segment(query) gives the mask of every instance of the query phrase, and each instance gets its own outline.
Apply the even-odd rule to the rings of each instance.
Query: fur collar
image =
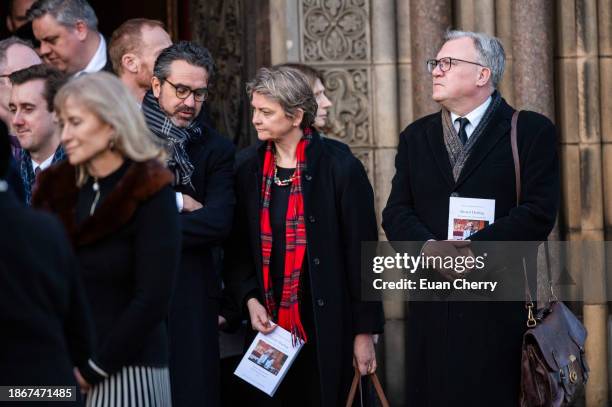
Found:
[[[142,162],[135,162],[131,164],[116,186],[107,196],[91,217],[86,218],[81,224],[76,224],[76,206],[79,190],[76,186],[76,169],[67,162],[63,162],[50,168],[39,175],[32,203],[34,207],[49,211],[57,215],[63,223],[76,247],[92,243],[115,232],[129,221],[141,203],[160,191],[164,187],[172,183],[173,179],[173,174],[155,159]]]

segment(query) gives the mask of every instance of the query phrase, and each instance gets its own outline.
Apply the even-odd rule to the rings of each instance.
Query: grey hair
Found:
[[[181,60],[198,67],[204,68],[208,74],[209,83],[214,73],[214,61],[211,54],[207,48],[198,45],[192,42],[186,41],[181,41],[162,50],[157,59],[154,66],[153,75],[162,81],[171,75],[170,66],[174,61]]]
[[[13,36],[0,41],[0,68],[4,68],[4,67],[7,62],[7,55],[8,49],[14,45],[21,45],[30,48],[34,51],[31,43],[20,38]]]
[[[302,129],[312,126],[315,119],[318,106],[314,95],[307,78],[304,74],[297,69],[285,66],[276,66],[271,68],[260,68],[253,80],[247,83],[246,88],[249,98],[256,92],[267,98],[279,103],[285,112],[290,117],[294,117],[298,109],[303,110],[303,118],[300,125]]]
[[[51,15],[61,24],[67,27],[72,27],[79,21],[83,21],[89,29],[97,31],[98,21],[95,12],[87,0],[37,0],[28,11],[26,15],[29,21],[42,17],[47,14]]]
[[[476,32],[453,30],[447,31],[444,39],[447,41],[466,37],[472,39],[476,50],[478,54],[478,62],[487,67],[491,70],[491,79],[493,87],[496,88],[501,80],[505,69],[505,52],[501,41],[497,38],[481,32]]]

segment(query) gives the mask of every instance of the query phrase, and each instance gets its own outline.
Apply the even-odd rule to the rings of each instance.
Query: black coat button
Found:
[[[309,174],[305,174],[304,178],[308,181],[311,181],[312,180],[312,176]]]
[[[317,304],[319,307],[323,307],[325,305],[325,301],[323,299],[319,298],[318,300],[317,298]]]
[[[311,214],[308,218],[311,223],[315,223],[316,220],[314,216],[312,215]]]
[[[320,261],[318,257],[316,257],[313,259],[313,263],[316,265],[319,265],[320,263]]]

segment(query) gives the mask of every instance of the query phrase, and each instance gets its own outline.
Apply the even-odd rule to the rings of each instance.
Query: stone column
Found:
[[[413,43],[410,29],[411,23],[410,6],[410,2],[401,0],[396,2],[397,26],[397,60],[398,68],[399,118],[399,127],[401,131],[414,120],[413,109],[413,97],[412,74],[414,67],[412,57],[412,53]]]
[[[398,94],[400,93],[398,84],[397,51],[396,9],[394,0],[376,0],[371,3],[372,61],[372,68],[374,103],[373,109],[374,137],[374,174],[378,222],[381,223],[381,213],[386,203],[391,187],[391,180],[395,172],[394,161],[398,140],[399,127],[398,122]],[[405,364],[397,362],[404,360],[404,320],[403,295],[385,296],[384,307],[386,319],[384,349],[384,375],[390,403],[394,405],[404,405],[403,395]],[[380,239],[385,240],[384,233],[380,227]]]
[[[514,59],[513,76],[516,101],[516,108],[532,110],[543,114],[554,121],[553,42],[552,22],[553,4],[552,0],[514,0],[512,4],[512,51]]]
[[[405,364],[405,316],[406,306],[405,299],[401,293],[391,293],[391,295],[386,295],[384,305],[386,321],[385,330],[385,383],[391,405],[403,406],[408,404],[404,393],[406,369],[413,368]],[[412,56],[413,43],[411,33],[410,1],[398,0],[395,8],[397,27],[397,44],[398,108],[398,131],[401,131],[414,120],[412,74],[413,69]],[[379,168],[384,167],[387,173],[384,181],[389,189],[395,171],[394,162],[398,140],[396,139],[386,158],[377,162]]]
[[[511,6],[512,37],[512,71],[507,72],[505,76],[512,76],[514,90],[515,108],[523,110],[532,110],[547,116],[550,120],[555,121],[553,47],[554,42],[553,23],[553,0],[518,0],[513,2]],[[549,296],[544,288],[548,285],[546,269],[547,265],[543,257],[538,263],[538,286],[542,288],[539,292],[538,299],[544,299],[542,295]],[[553,244],[551,248],[552,259],[556,260],[560,256]],[[554,240],[558,240],[558,234],[555,229],[550,237]],[[552,264],[553,275],[557,275],[556,264]]]
[[[495,35],[495,2],[492,0],[463,0],[454,2],[454,28],[465,31],[469,31],[484,32],[490,35]]]
[[[587,0],[576,3],[577,49],[579,57],[578,62],[578,81],[579,125],[581,160],[583,171],[583,189],[582,234],[584,240],[604,240],[603,221],[602,143],[599,92],[600,86],[599,77],[597,0]],[[587,385],[586,402],[587,407],[603,407],[608,405],[608,365],[606,356],[607,348],[607,333],[608,311],[605,292],[601,288],[605,286],[605,267],[598,262],[597,267],[585,268],[589,275],[588,281],[597,281],[599,285],[589,286],[585,284],[584,322],[589,332],[586,349],[592,372]]]
[[[600,95],[601,129],[602,138],[603,164],[604,222],[604,235],[606,240],[612,240],[612,111],[612,95],[610,91],[612,87],[612,0],[599,0],[597,5],[598,23],[598,28]],[[607,299],[612,298],[612,250],[606,253],[608,267],[606,271],[607,285]],[[607,334],[608,344],[608,370],[612,363],[612,315],[608,315],[608,330]],[[612,400],[612,372],[608,371],[608,401]]]
[[[439,105],[432,100],[431,95],[432,91],[431,76],[427,71],[425,63],[427,59],[434,58],[442,44],[445,31],[451,26],[451,0],[410,0],[412,51],[412,79],[414,95],[414,118],[416,119],[439,110]]]
[[[288,38],[286,20],[286,16],[287,2],[284,0],[269,0],[270,26],[270,46],[271,64],[277,64],[287,62],[287,42]]]
[[[513,75],[513,63],[514,59],[512,49],[512,0],[497,0],[495,4],[495,34],[502,42],[506,56],[506,65],[504,75],[499,85],[499,90],[506,101],[511,105],[515,106]]]
[[[375,154],[374,158],[375,166],[374,176],[376,196],[377,215],[381,214],[390,193],[391,185],[391,179],[395,173],[393,163],[398,142],[399,127],[398,122],[398,87],[397,58],[395,14],[395,0],[376,0],[371,6],[372,66],[373,117]],[[381,223],[381,217],[378,215],[379,223]]]
[[[582,293],[584,297],[583,316],[585,325],[589,333],[586,346],[587,358],[591,368],[591,374],[587,384],[586,407],[602,407],[607,405],[608,393],[607,320],[605,257],[600,243],[604,238],[604,225],[601,116],[600,111],[600,79],[598,50],[598,13],[596,0],[575,1],[563,0],[557,6],[557,54],[559,127],[561,140],[564,207],[563,211],[568,241],[584,240],[588,252],[580,254],[581,260],[570,258],[568,263],[579,266],[582,271]],[[570,269],[574,276],[577,271]]]

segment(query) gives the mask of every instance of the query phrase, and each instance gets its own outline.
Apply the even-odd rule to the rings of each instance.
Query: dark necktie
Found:
[[[466,126],[470,123],[468,119],[464,117],[460,117],[460,118],[455,119],[455,122],[459,121],[459,129],[458,134],[459,138],[463,145],[465,145],[468,139],[466,131]]]
[[[41,167],[39,166],[38,165],[34,171],[35,177],[38,176],[38,175],[41,171]]]

